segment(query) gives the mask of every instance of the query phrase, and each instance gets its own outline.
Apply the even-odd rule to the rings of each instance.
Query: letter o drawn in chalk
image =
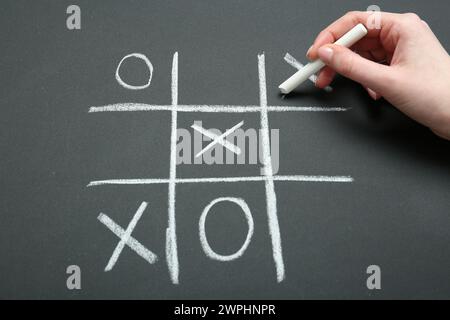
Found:
[[[254,222],[250,210],[248,206],[244,200],[240,198],[230,197],[222,197],[214,200],[207,205],[204,209],[201,215],[199,222],[199,226],[200,240],[202,247],[204,251],[207,256],[214,260],[223,261],[231,261],[236,259],[240,257],[244,253],[248,246],[251,240],[254,230]],[[229,255],[220,255],[213,251],[209,244],[207,240],[205,229],[205,221],[210,209],[216,204],[220,202],[226,202],[224,201],[232,202],[240,206],[244,213],[248,224],[248,231],[246,239],[244,243],[240,249],[233,254]]]
[[[144,54],[136,53],[131,53],[133,54],[129,54],[122,58],[117,67],[115,75],[116,79],[120,85],[127,89],[134,90],[140,90],[149,87],[152,79],[153,71],[153,66],[150,61]],[[126,59],[130,58],[133,57],[140,59],[144,61],[148,68],[150,73],[148,81],[145,85],[136,86],[125,83],[120,76],[120,68],[122,64]]]

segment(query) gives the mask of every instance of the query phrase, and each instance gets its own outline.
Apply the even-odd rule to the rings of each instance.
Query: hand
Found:
[[[415,14],[405,14],[381,13],[381,29],[370,29],[368,22],[372,12],[350,12],[330,25],[319,34],[312,47],[308,50],[307,57],[312,60],[319,58],[328,65],[319,74],[316,85],[322,88],[330,84],[337,72],[363,85],[374,100],[383,97],[405,114],[428,127],[441,137],[450,140],[450,57],[428,25]],[[344,47],[332,44],[344,34],[358,23],[364,24],[368,30],[368,35],[357,43],[351,50]]]

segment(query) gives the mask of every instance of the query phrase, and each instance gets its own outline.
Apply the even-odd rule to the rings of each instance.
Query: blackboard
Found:
[[[332,84],[333,92],[320,91],[309,82],[287,97],[280,96],[277,86],[296,70],[284,60],[286,53],[305,64],[305,52],[319,30],[349,10],[366,10],[371,1],[75,1],[3,1],[0,13],[1,37],[1,149],[0,298],[78,299],[105,298],[171,299],[448,298],[450,294],[450,166],[450,143],[438,138],[427,129],[409,119],[385,101],[373,102],[359,85],[340,77]],[[176,126],[193,133],[192,124],[201,120],[202,128],[225,130],[243,121],[243,128],[279,129],[279,166],[269,180],[261,174],[261,164],[177,165],[174,173],[171,160],[174,103],[186,109],[176,113]],[[210,202],[225,197],[242,199],[248,207],[254,232],[241,256],[231,261],[217,261],[206,254],[201,242],[199,220]],[[225,258],[235,254],[244,243],[250,227],[240,203],[218,200],[205,215],[205,235],[211,250]],[[428,22],[446,49],[450,48],[447,14],[450,10],[449,1],[377,1],[382,11],[415,12]],[[131,236],[138,248],[150,250],[158,259],[150,264],[125,243],[122,251],[116,248],[121,239],[98,219],[102,217],[125,230],[139,208],[143,209]],[[91,112],[98,107],[130,102],[129,106],[156,106],[159,111]],[[143,90],[130,90],[121,85],[114,75],[121,60],[133,52],[144,55],[153,68],[152,73],[141,56],[126,58],[119,69],[120,80],[131,85],[145,85],[151,73],[151,84]],[[251,107],[255,112],[187,112],[188,106]],[[66,9],[75,3],[81,11],[81,29],[68,29]],[[381,289],[368,290],[368,266],[378,266],[381,271]],[[94,182],[113,179],[163,179],[155,184],[103,184]],[[67,288],[71,265],[81,269],[81,289]],[[195,183],[190,179],[253,177],[252,181]],[[120,255],[110,271],[104,271],[115,249]],[[273,106],[305,108],[301,111],[276,112]],[[265,76],[267,105],[261,95],[261,71]],[[344,181],[309,181],[315,178],[337,177]],[[295,175],[302,181],[283,181],[275,178]],[[275,252],[278,229],[282,252]],[[175,231],[177,251],[166,250],[173,242]],[[276,196],[276,206],[266,204]],[[278,227],[273,226],[275,207]],[[177,100],[172,90],[175,80]]]

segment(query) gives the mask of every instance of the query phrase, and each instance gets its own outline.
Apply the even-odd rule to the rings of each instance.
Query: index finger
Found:
[[[367,37],[372,38],[378,38],[382,29],[392,25],[395,14],[382,12],[353,11],[346,14],[334,22],[322,31],[319,34],[307,54],[309,59],[314,60],[318,58],[318,54],[317,52],[320,47],[327,44],[333,43],[355,26],[360,23],[366,27],[368,31]],[[379,28],[374,28],[371,24],[371,18],[375,14],[380,14],[380,24]]]

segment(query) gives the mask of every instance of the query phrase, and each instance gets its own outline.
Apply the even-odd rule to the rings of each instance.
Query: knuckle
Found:
[[[347,20],[352,21],[354,23],[358,22],[357,21],[357,17],[359,13],[358,11],[348,11],[344,16]]]
[[[422,19],[415,13],[409,12],[411,13],[407,13],[403,14],[404,18],[408,21],[413,22],[418,22]]]
[[[329,31],[326,29],[322,30],[318,35],[317,38],[323,38],[329,34]]]
[[[350,11],[346,12],[345,16],[348,17],[352,18],[356,16],[358,13],[358,11]]]
[[[351,24],[356,25],[361,22],[362,17],[365,16],[366,12],[360,11],[349,11],[345,14],[344,19],[345,20],[346,20],[351,23]]]

